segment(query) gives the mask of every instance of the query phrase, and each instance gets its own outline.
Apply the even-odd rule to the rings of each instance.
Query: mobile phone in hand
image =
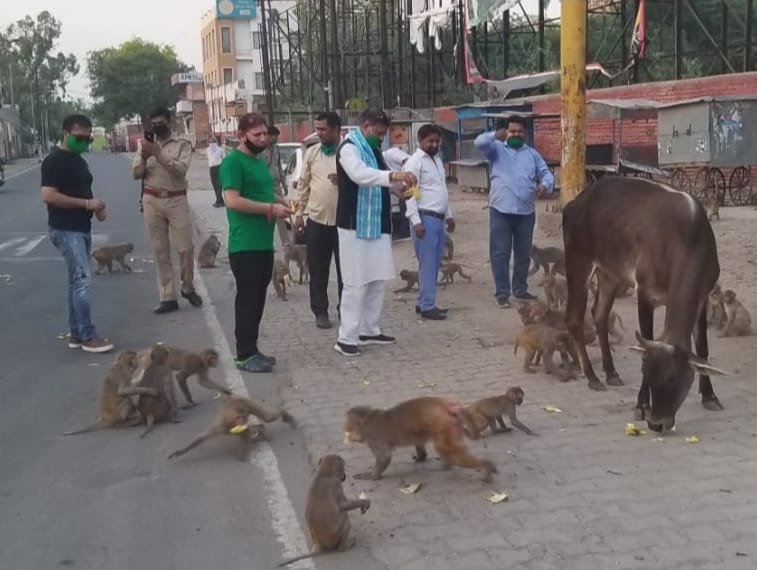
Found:
[[[155,139],[155,135],[154,132],[150,131],[146,131],[145,134],[145,140],[150,141],[148,142],[154,143]]]

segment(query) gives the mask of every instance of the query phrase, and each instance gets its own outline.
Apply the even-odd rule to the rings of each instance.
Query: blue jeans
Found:
[[[444,249],[445,235],[444,221],[435,217],[421,214],[421,220],[425,230],[425,235],[421,240],[417,237],[411,223],[411,233],[416,257],[418,261],[419,271],[419,291],[417,303],[421,311],[429,311],[435,307],[438,274]]]
[[[89,296],[91,277],[91,270],[89,258],[91,247],[91,234],[82,232],[58,230],[53,228],[49,228],[49,235],[52,243],[61,253],[66,264],[68,272],[68,307],[70,336],[76,340],[90,340],[96,336],[95,328],[91,321]]]
[[[512,293],[517,297],[526,293],[528,286],[527,279],[530,262],[531,249],[536,213],[526,215],[512,214],[504,214],[490,207],[490,260],[495,286],[495,297],[509,297],[511,292],[509,270],[511,250],[514,255],[512,287]]]

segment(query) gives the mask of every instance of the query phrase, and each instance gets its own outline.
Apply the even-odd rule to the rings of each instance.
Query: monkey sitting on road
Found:
[[[282,301],[287,301],[286,292],[287,284],[292,282],[289,267],[285,262],[278,258],[274,259],[273,276],[273,282],[276,293]]]
[[[100,389],[97,420],[91,425],[78,430],[63,433],[62,435],[73,435],[96,430],[105,427],[131,427],[139,424],[142,420],[137,413],[130,396],[137,396],[141,394],[158,395],[158,390],[154,388],[131,386],[131,377],[137,367],[137,353],[133,351],[122,351],[117,354],[113,364],[107,374]]]
[[[405,281],[406,283],[405,287],[395,290],[394,293],[410,292],[418,285],[419,281],[418,272],[413,270],[402,269],[399,274],[401,279]]]
[[[451,261],[454,256],[454,242],[452,238],[445,232],[445,240],[444,249],[442,257],[442,261]]]
[[[340,455],[326,455],[319,459],[317,472],[308,492],[305,516],[313,544],[311,552],[281,562],[278,566],[282,567],[299,560],[319,555],[329,551],[343,551],[352,547],[356,540],[350,537],[350,525],[348,511],[359,509],[364,515],[371,506],[370,500],[363,498],[348,500],[344,494],[343,483],[346,479],[345,462]]]
[[[547,305],[550,309],[563,309],[566,307],[568,294],[567,287],[567,282],[565,278],[549,273],[544,277],[543,284]]]
[[[471,439],[479,439],[483,431],[489,426],[492,435],[498,433],[506,433],[513,430],[506,425],[502,416],[507,415],[511,423],[529,435],[539,435],[517,419],[516,407],[523,404],[524,392],[520,386],[509,388],[504,395],[485,398],[477,401],[463,408],[460,413],[466,435]]]
[[[470,284],[471,280],[471,277],[463,272],[461,264],[453,262],[442,262],[440,269],[443,278],[439,281],[438,285],[445,285],[449,283],[454,283],[454,276],[457,272],[461,278],[466,279]]]
[[[565,258],[563,250],[558,247],[547,247],[541,248],[532,244],[531,257],[533,262],[532,267],[528,274],[530,276],[535,274],[541,267],[544,271],[545,276],[549,274],[560,273],[565,276]],[[550,264],[553,265],[550,271]]]
[[[198,264],[200,268],[212,268],[216,267],[216,257],[221,248],[221,243],[219,239],[215,234],[211,234],[201,246],[198,256]]]
[[[558,376],[563,382],[574,378],[571,369],[573,364],[577,361],[568,331],[561,330],[542,324],[533,324],[526,327],[517,335],[513,354],[517,354],[518,347],[523,347],[526,352],[524,359],[523,370],[528,373],[535,372],[530,365],[538,363],[538,359],[542,357],[547,373]],[[563,365],[568,370],[561,373],[554,363],[553,355],[556,350],[560,353]]]
[[[726,323],[722,335],[723,337],[734,336],[747,336],[752,334],[750,314],[740,301],[736,300],[736,295],[733,290],[727,289],[723,294],[723,303],[726,316]]]
[[[96,274],[104,274],[106,267],[110,274],[113,270],[113,261],[117,262],[121,268],[123,272],[131,272],[132,268],[125,262],[125,256],[133,251],[134,247],[132,243],[125,243],[121,244],[102,246],[92,251],[91,256],[97,263]]]
[[[722,329],[727,321],[723,300],[723,293],[720,285],[717,282],[708,296],[707,305],[707,320],[708,324],[720,329]]]
[[[218,412],[214,421],[208,429],[197,436],[189,445],[170,454],[169,459],[181,456],[210,438],[233,433],[229,431],[238,426],[246,426],[244,430],[237,434],[241,443],[241,450],[240,460],[249,461],[252,443],[265,435],[264,425],[252,425],[248,424],[249,415],[253,415],[267,423],[280,419],[294,427],[295,422],[293,417],[283,410],[270,411],[258,403],[248,398],[237,396],[231,396],[222,400]]]
[[[424,462],[427,458],[425,444],[430,440],[446,466],[457,465],[462,467],[484,469],[484,481],[490,481],[493,473],[497,473],[496,467],[490,460],[478,458],[470,453],[463,443],[464,433],[457,403],[437,397],[421,397],[406,401],[388,409],[377,409],[367,406],[356,406],[347,411],[344,431],[345,443],[352,442],[365,443],[373,453],[376,461],[372,471],[356,475],[355,478],[378,480],[390,464],[393,447],[415,446],[416,451],[415,462]]]
[[[172,371],[167,364],[169,351],[165,346],[157,344],[150,350],[150,362],[138,384],[139,387],[152,388],[156,390],[158,394],[139,394],[136,405],[147,426],[146,430],[141,434],[140,438],[144,438],[153,428],[156,422],[170,421],[178,424],[176,402]]]
[[[303,276],[305,281],[309,281],[309,272],[307,258],[307,245],[296,245],[290,242],[284,243],[284,262],[288,267],[293,260],[299,269],[299,284],[303,284]]]

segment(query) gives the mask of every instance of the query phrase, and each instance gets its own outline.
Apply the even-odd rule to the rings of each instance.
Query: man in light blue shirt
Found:
[[[476,138],[474,144],[485,156],[489,163],[490,186],[489,199],[490,223],[490,259],[495,286],[495,295],[498,307],[505,308],[510,307],[510,293],[516,300],[531,301],[538,298],[529,293],[527,279],[535,219],[535,201],[544,194],[553,192],[554,178],[544,160],[535,149],[525,144],[525,121],[522,117],[511,116],[497,122],[496,131],[483,133]],[[514,256],[512,286],[510,282],[509,269],[511,250]]]

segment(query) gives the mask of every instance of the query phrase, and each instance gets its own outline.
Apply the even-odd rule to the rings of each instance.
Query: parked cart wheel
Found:
[[[752,187],[750,169],[741,165],[733,170],[729,178],[728,190],[733,205],[738,206],[747,205],[751,203]]]
[[[703,167],[698,172],[693,185],[690,189],[691,195],[706,204],[712,199],[716,197],[719,203],[722,204],[724,199],[726,188],[725,178],[722,172],[716,168]]]
[[[690,182],[689,178],[685,170],[681,168],[676,168],[672,173],[670,180],[672,186],[680,190],[686,191],[689,188]]]

